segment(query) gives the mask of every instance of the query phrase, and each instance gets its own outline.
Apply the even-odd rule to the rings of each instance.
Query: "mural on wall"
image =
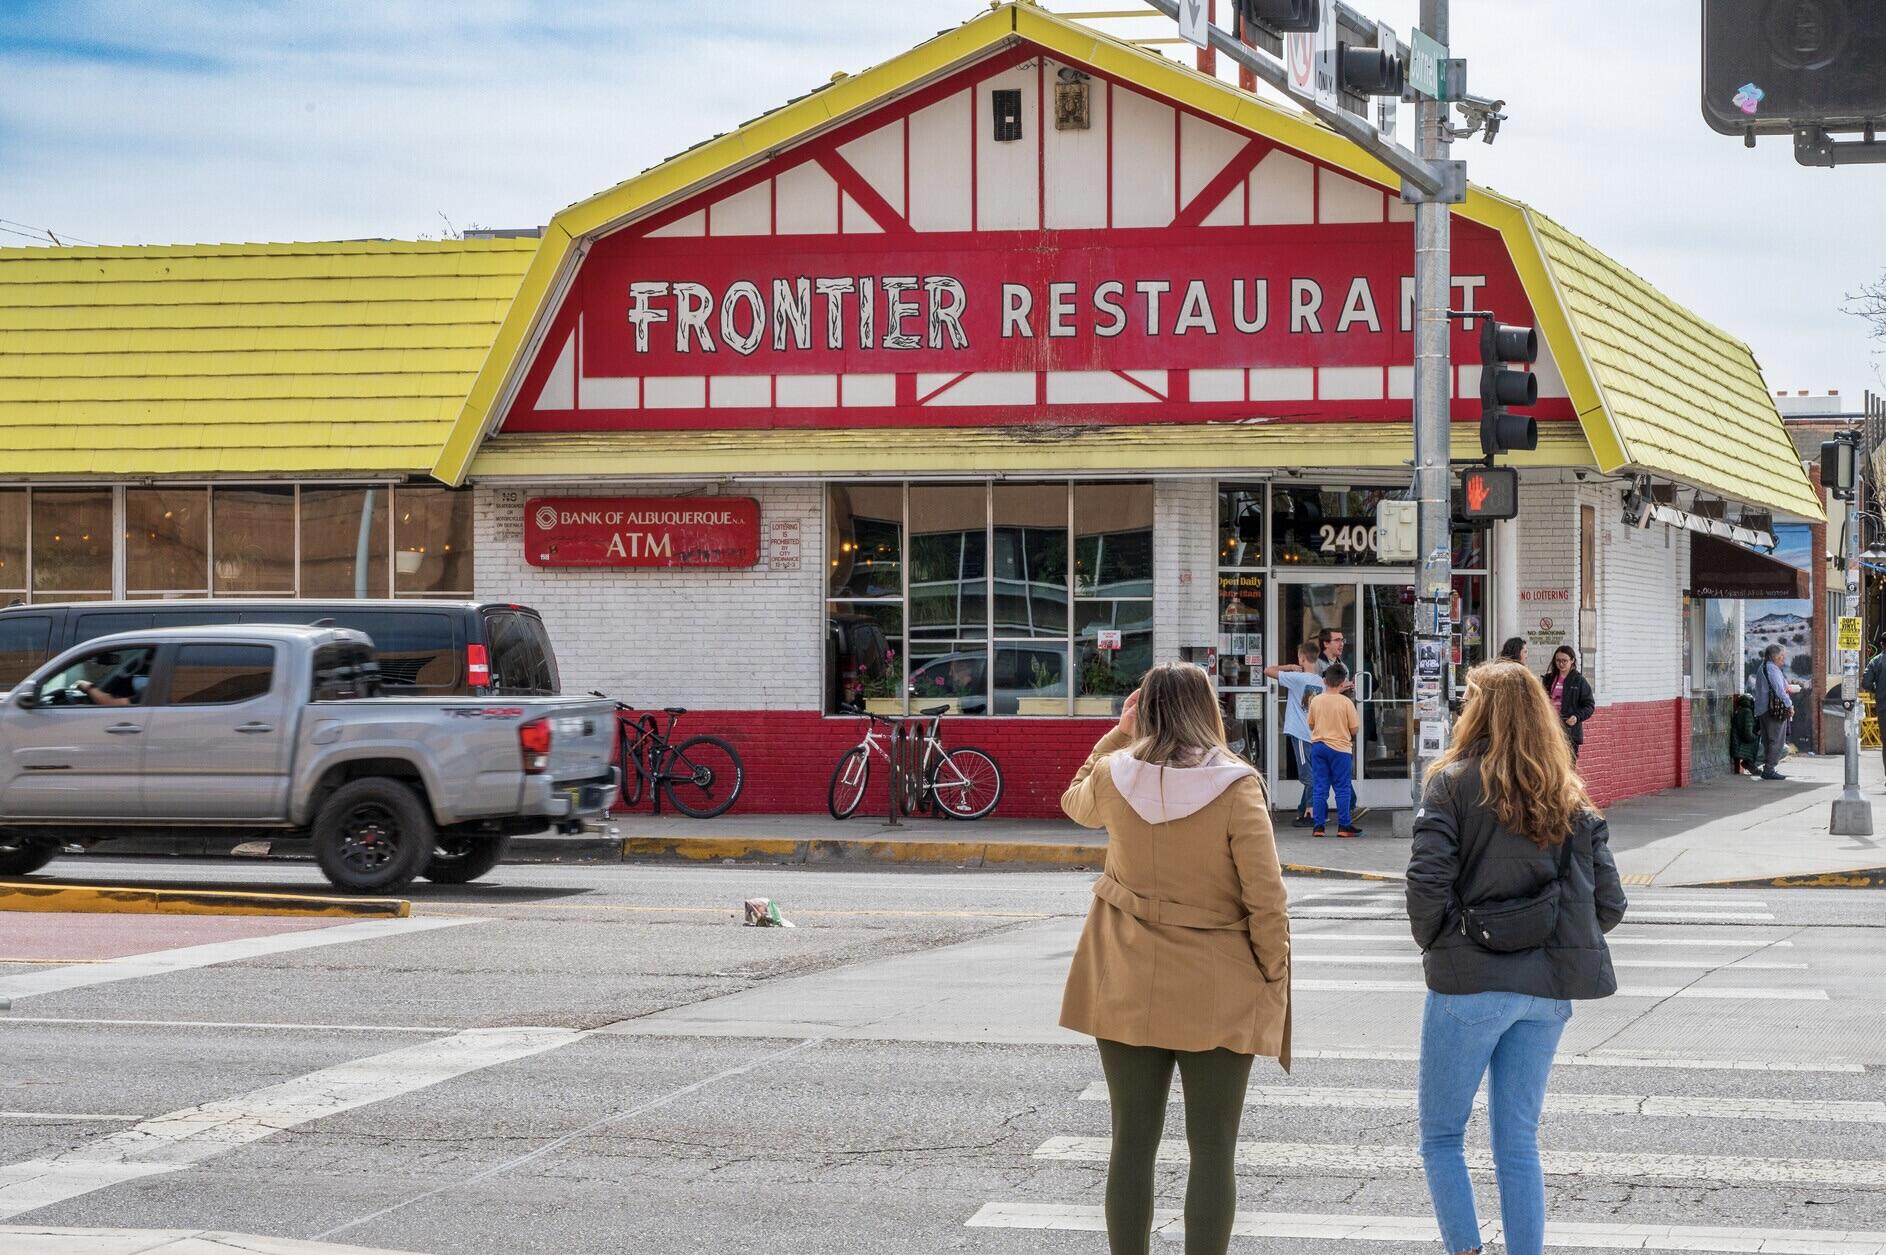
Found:
[[[1239,419],[1405,421],[1411,408],[1413,340],[1412,212],[1389,190],[1141,91],[1042,56],[1025,43],[986,59],[592,243],[505,417],[506,431],[645,430],[771,426],[980,425],[1058,421],[1121,423]],[[1530,322],[1523,285],[1497,232],[1464,219],[1453,228],[1456,304]],[[1456,419],[1478,418],[1478,324],[1455,324]],[[1063,129],[1040,103],[1067,75],[1089,85],[1090,125]],[[1541,421],[1577,421],[1549,352],[1540,361]],[[997,135],[991,97],[1016,93],[1020,127]]]
[[[1745,689],[1751,688],[1757,666],[1769,644],[1780,644],[1788,654],[1787,670],[1791,679],[1806,682],[1812,675],[1812,652],[1814,625],[1814,603],[1807,599],[1753,601],[1748,606],[1743,637],[1743,669]],[[1781,524],[1775,526],[1776,547],[1771,556],[1798,569],[1811,570],[1812,531],[1807,525]]]

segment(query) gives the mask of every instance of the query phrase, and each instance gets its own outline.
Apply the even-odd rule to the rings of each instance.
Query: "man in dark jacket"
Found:
[[[1561,882],[1558,921],[1545,945],[1531,950],[1496,952],[1481,947],[1462,931],[1460,907],[1533,897],[1559,876],[1559,849],[1543,849],[1503,828],[1490,807],[1478,803],[1484,792],[1477,759],[1453,764],[1432,780],[1416,820],[1411,860],[1406,878],[1406,898],[1412,935],[1421,949],[1429,989],[1450,995],[1502,991],[1553,999],[1594,999],[1608,996],[1616,991],[1616,976],[1603,936],[1622,920],[1628,903],[1608,843],[1608,826],[1602,817],[1586,811],[1567,839],[1575,843]]]

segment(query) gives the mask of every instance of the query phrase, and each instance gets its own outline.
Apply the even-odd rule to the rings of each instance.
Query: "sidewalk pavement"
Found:
[[[50,1228],[35,1226],[0,1226],[0,1249],[12,1255],[250,1255],[400,1255],[386,1250],[213,1231],[80,1228]]]
[[[1613,851],[1627,884],[1667,886],[1725,883],[1886,885],[1886,837],[1834,837],[1828,832],[1831,803],[1840,793],[1844,762],[1840,758],[1795,755],[1781,765],[1786,781],[1772,782],[1732,775],[1619,803],[1607,809]],[[1099,867],[1104,859],[1105,835],[1064,821],[993,818],[971,822],[912,818],[892,828],[879,816],[836,821],[825,815],[727,815],[712,820],[630,813],[617,817],[626,857],[705,862],[847,863],[963,867]],[[1312,838],[1307,829],[1293,828],[1287,809],[1277,813],[1279,861],[1293,874],[1399,878],[1405,871],[1410,843],[1393,837],[1391,811],[1359,811],[1362,839]],[[1878,808],[1877,828],[1886,835],[1886,772],[1876,751],[1861,754],[1861,790]],[[531,858],[532,838],[513,843],[513,857]]]

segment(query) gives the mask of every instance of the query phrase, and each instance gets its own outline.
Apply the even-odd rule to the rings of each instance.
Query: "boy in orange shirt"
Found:
[[[1313,825],[1313,837],[1325,837],[1329,789],[1334,786],[1338,813],[1339,837],[1352,838],[1362,835],[1352,822],[1352,777],[1354,740],[1361,727],[1357,705],[1339,691],[1348,677],[1346,666],[1333,662],[1323,674],[1324,691],[1310,698],[1307,714],[1312,737],[1310,763]]]

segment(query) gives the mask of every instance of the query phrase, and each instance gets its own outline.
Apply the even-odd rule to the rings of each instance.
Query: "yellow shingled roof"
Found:
[[[1746,344],[1704,320],[1545,215],[1529,209],[1539,243],[1589,369],[1601,391],[1624,462],[1729,496],[1820,519],[1823,510],[1786,432],[1755,358]]]
[[[1525,205],[1476,186],[1456,214],[1497,230],[1506,244],[1581,421],[1592,461],[1603,472],[1645,471],[1710,489],[1733,499],[1815,519],[1823,514],[1747,347],[1705,322]],[[1303,113],[1258,98],[1178,63],[1032,5],[1004,4],[860,74],[850,75],[559,212],[439,455],[433,472],[447,483],[516,469],[500,441],[479,452],[527,365],[583,252],[577,244],[610,232],[1017,39],[1175,100],[1209,117],[1276,141],[1388,188],[1399,182],[1383,164]],[[697,440],[693,458],[677,450],[665,470],[712,473],[713,444]],[[1677,387],[1656,383],[1667,372]]]
[[[425,471],[435,460],[539,242],[528,239],[0,249],[0,477],[178,476]]]

